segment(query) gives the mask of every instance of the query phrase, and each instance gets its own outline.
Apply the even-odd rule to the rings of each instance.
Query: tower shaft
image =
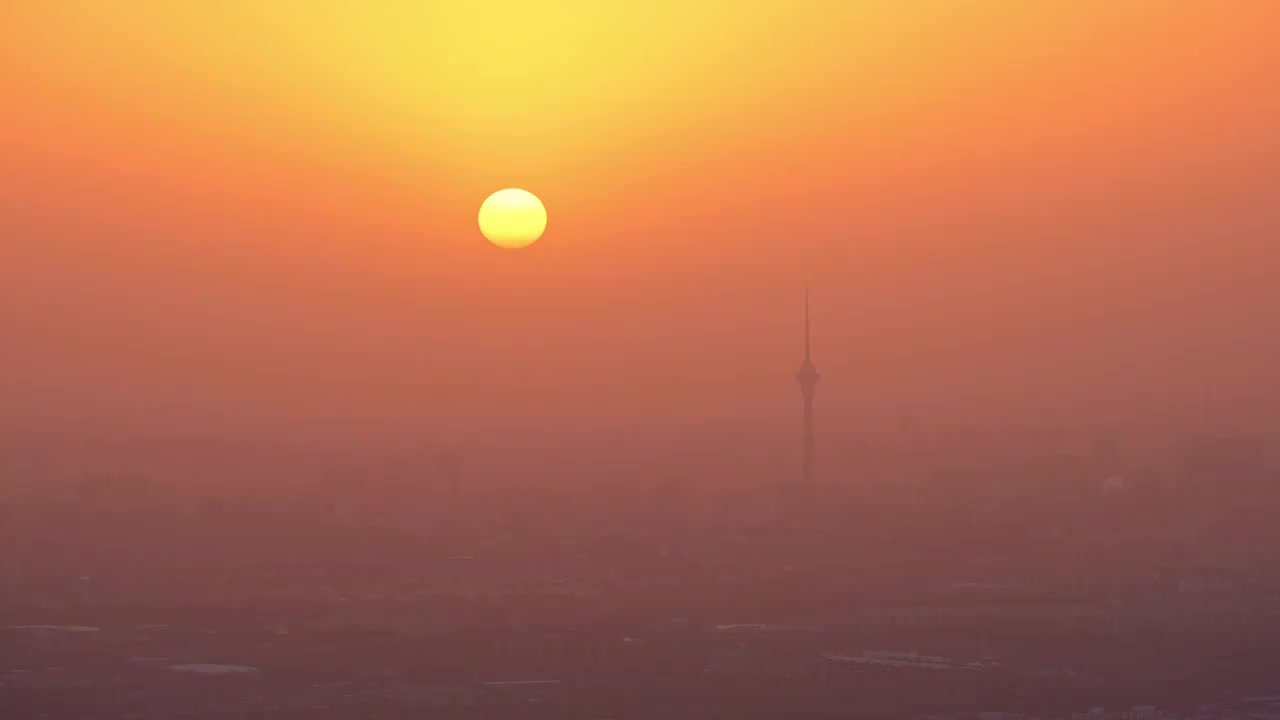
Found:
[[[803,423],[803,446],[802,479],[806,485],[811,485],[814,479],[815,467],[815,442],[813,418],[813,391],[804,392]]]

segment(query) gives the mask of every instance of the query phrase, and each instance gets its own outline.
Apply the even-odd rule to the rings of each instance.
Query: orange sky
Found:
[[[1274,320],[1280,229],[1280,6],[1270,0],[1183,0],[755,2],[519,2],[457,3],[324,1],[17,0],[0,9],[0,318],[4,356],[2,425],[254,434],[371,437],[719,422],[790,422],[798,407],[799,297],[806,276],[814,286],[823,442],[839,442],[841,427],[900,412],[1008,421],[1047,417],[1106,422],[1208,419],[1276,423],[1280,352]],[[535,191],[549,207],[549,233],[530,250],[504,253],[482,241],[474,214],[488,192],[511,185]]]

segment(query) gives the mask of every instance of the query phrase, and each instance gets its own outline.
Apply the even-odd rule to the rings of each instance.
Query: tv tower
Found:
[[[811,487],[815,469],[815,450],[813,420],[813,402],[815,390],[820,378],[812,361],[811,354],[811,339],[809,309],[809,292],[807,284],[805,288],[804,360],[796,378],[803,394],[803,453],[802,478],[806,486]]]

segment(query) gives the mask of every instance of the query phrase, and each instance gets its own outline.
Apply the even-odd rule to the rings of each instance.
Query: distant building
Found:
[[[481,700],[487,703],[531,703],[552,701],[558,699],[561,695],[563,688],[560,680],[539,680],[492,681],[481,683]]]
[[[815,447],[813,413],[813,404],[816,387],[820,379],[812,360],[808,289],[806,285],[805,294],[804,351],[804,362],[795,377],[801,389],[803,398],[803,440],[802,479],[806,488],[812,487],[815,470]]]

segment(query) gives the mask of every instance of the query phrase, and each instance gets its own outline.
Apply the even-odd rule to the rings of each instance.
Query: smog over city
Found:
[[[1280,5],[1269,0],[1079,0],[1069,3],[977,0],[542,2],[15,0],[0,13],[0,720],[360,720],[459,719],[1268,720],[1280,716],[1280,228]]]

